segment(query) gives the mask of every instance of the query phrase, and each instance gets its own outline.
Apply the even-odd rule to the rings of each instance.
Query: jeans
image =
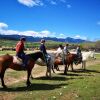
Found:
[[[48,65],[48,63],[51,59],[51,56],[48,54],[44,54],[45,58],[45,61]]]
[[[26,56],[24,52],[19,52],[21,53],[18,53],[15,55],[22,59],[23,63],[23,66],[27,66],[28,58],[27,54]]]

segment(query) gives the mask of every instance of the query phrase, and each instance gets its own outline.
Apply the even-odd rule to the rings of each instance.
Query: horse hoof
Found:
[[[27,87],[27,88],[31,87],[32,84],[28,84]]]
[[[7,86],[5,85],[2,87],[5,89],[7,89]]]
[[[67,73],[64,73],[64,75],[67,75]]]
[[[35,78],[31,77],[29,77],[33,80]]]

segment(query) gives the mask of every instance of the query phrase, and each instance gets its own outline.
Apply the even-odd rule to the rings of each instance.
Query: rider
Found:
[[[46,64],[48,63],[48,62],[51,58],[49,54],[47,53],[45,45],[45,40],[43,39],[41,39],[40,51],[42,51],[44,55]]]
[[[26,38],[25,37],[21,37],[20,40],[16,45],[16,56],[17,56],[22,59],[23,63],[22,65],[23,67],[27,66],[26,56],[25,55],[24,51],[25,49],[24,44],[26,40]]]
[[[61,58],[64,65],[64,59],[65,61],[64,57],[65,59],[64,54],[63,46],[60,44],[56,52],[57,52],[56,56],[57,58],[60,57],[60,60]]]
[[[77,53],[79,60],[80,58],[80,63],[82,61],[82,57],[81,48],[79,44],[76,49],[76,55]]]
[[[79,45],[78,45],[76,49],[76,52],[78,56],[81,56],[81,49]]]
[[[64,50],[64,54],[67,55],[70,53],[68,49],[69,44],[65,44]]]

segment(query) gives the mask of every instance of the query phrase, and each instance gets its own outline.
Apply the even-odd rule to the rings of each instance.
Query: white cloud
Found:
[[[60,0],[60,2],[66,3],[66,0]]]
[[[61,33],[62,34],[59,34],[58,38],[66,38],[66,36],[65,35]]]
[[[8,25],[4,23],[0,23],[0,29],[5,28],[9,27],[8,26]]]
[[[78,35],[77,35],[72,38],[79,39],[87,40],[87,37]]]
[[[32,30],[22,31],[14,30],[4,29],[8,27],[8,25],[4,23],[0,23],[0,34],[5,35],[23,35],[27,36],[40,37],[51,37],[55,35],[55,33],[53,32],[51,32],[47,30],[45,30],[38,32]]]
[[[38,6],[44,6],[45,4],[45,2],[47,2],[52,5],[58,5],[56,4],[61,3],[66,4],[68,2],[65,0],[17,0],[18,2],[24,5],[29,7]],[[71,8],[71,5],[69,4],[67,4],[67,8]]]
[[[40,0],[18,0],[18,2],[24,5],[29,7],[38,6],[43,6],[43,2]]]
[[[99,22],[98,20],[97,25],[100,25],[100,21]]]
[[[53,1],[49,2],[53,5],[57,5],[57,2]]]
[[[67,4],[67,8],[71,8],[72,6],[69,4]]]
[[[8,25],[5,23],[0,23],[0,34],[5,35],[23,35],[27,36],[40,37],[53,37],[62,38],[66,38],[66,35],[61,33],[62,34],[56,35],[58,34],[54,32],[50,32],[49,30],[43,30],[39,32],[38,32],[31,30],[22,31],[14,30],[10,30],[8,29]],[[82,36],[78,35],[77,35],[72,38],[78,39],[82,39],[87,40],[87,37]]]

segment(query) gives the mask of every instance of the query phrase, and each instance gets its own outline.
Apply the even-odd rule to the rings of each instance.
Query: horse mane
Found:
[[[42,54],[43,55],[41,51],[36,51],[38,52],[31,53],[26,55],[34,59],[35,60],[39,58],[39,56],[40,58]]]

